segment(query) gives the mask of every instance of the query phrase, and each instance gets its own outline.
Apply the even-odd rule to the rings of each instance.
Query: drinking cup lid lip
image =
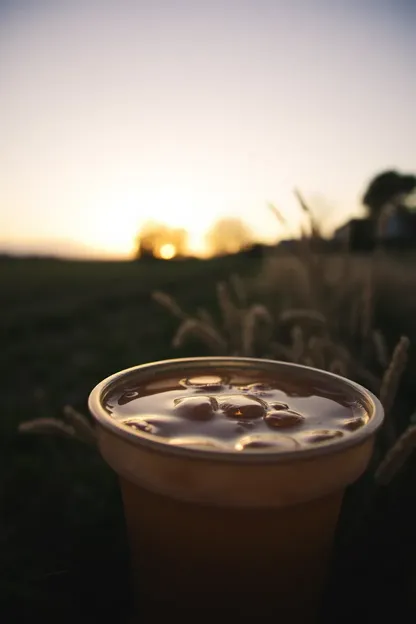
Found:
[[[191,457],[195,459],[205,459],[246,463],[272,463],[306,459],[340,452],[347,448],[357,446],[369,439],[381,426],[384,416],[383,407],[375,395],[364,387],[353,381],[330,372],[299,364],[267,359],[231,356],[200,357],[180,358],[147,363],[131,367],[110,375],[95,386],[89,395],[88,404],[89,409],[96,422],[107,431],[129,443],[153,451],[171,455]],[[276,372],[280,369],[304,372],[327,380],[331,379],[355,392],[364,403],[370,417],[369,422],[347,436],[314,446],[301,447],[295,450],[253,449],[244,453],[226,450],[174,445],[164,438],[160,438],[142,431],[136,432],[116,419],[104,408],[102,400],[117,383],[130,376],[142,375],[147,378],[176,371],[191,369],[193,373],[203,369],[206,374],[208,368],[222,369],[255,369],[263,372]]]

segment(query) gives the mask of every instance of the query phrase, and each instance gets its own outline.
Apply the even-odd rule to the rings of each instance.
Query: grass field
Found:
[[[66,404],[85,414],[88,392],[99,380],[116,371],[145,361],[210,353],[204,345],[192,340],[174,349],[171,343],[179,322],[150,296],[155,289],[171,294],[190,314],[202,306],[219,318],[215,284],[236,273],[245,279],[252,302],[264,303],[281,322],[276,327],[278,342],[289,349],[293,335],[281,315],[291,309],[313,308],[330,318],[332,337],[352,350],[357,369],[347,371],[350,376],[367,375],[377,386],[384,368],[357,329],[349,336],[350,313],[371,260],[355,259],[349,270],[348,289],[338,296],[342,275],[308,291],[311,267],[294,258],[247,259],[243,255],[207,261],[114,263],[72,262],[34,259],[0,260],[1,330],[0,509],[0,621],[8,624],[24,622],[66,622],[125,621],[130,608],[127,553],[121,505],[115,478],[94,449],[76,441],[55,437],[18,434],[18,423],[40,417],[60,417]],[[346,619],[371,622],[394,613],[397,621],[408,621],[416,615],[415,463],[414,457],[388,487],[375,487],[370,473],[348,492],[339,532],[328,604],[327,622],[335,621],[331,608],[340,604]],[[404,334],[416,342],[416,276],[413,257],[379,261],[371,298],[371,326],[381,330],[389,356],[398,338]],[[395,405],[398,432],[404,429],[416,405],[413,350]],[[325,266],[333,270],[336,262],[325,259]],[[356,322],[364,330],[363,314]],[[359,603],[363,620],[356,616]],[[365,308],[365,296],[357,308]]]

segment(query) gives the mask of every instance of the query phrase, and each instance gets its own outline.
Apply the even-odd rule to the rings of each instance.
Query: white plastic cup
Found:
[[[210,357],[172,360],[142,365],[115,374],[98,384],[89,397],[89,407],[97,425],[99,447],[103,457],[119,476],[131,552],[134,591],[139,612],[194,617],[196,613],[233,614],[254,617],[275,616],[280,624],[305,624],[315,621],[326,580],[336,525],[345,488],[357,480],[366,469],[372,452],[375,435],[383,420],[383,407],[372,393],[354,382],[321,370],[277,361],[232,357]],[[105,408],[105,398],[114,391],[128,386],[134,377],[135,384],[171,374],[180,378],[203,374],[225,374],[228,369],[288,377],[302,389],[308,383],[321,381],[342,396],[356,399],[368,410],[369,422],[356,431],[325,445],[310,446],[292,451],[219,452],[172,445],[121,424]]]

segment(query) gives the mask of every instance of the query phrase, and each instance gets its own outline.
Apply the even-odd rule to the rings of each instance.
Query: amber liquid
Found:
[[[290,507],[271,509],[251,509],[216,507],[180,501],[150,492],[121,478],[120,480],[132,558],[134,592],[137,600],[137,621],[148,621],[142,617],[176,617],[190,621],[208,614],[222,616],[227,615],[230,619],[270,617],[278,624],[309,624],[316,621],[325,584],[335,528],[341,504],[343,492],[338,492],[324,498]]]

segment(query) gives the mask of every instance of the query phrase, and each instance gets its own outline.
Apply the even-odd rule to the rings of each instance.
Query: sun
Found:
[[[162,245],[159,250],[159,257],[165,260],[169,260],[176,256],[176,249],[174,245],[169,243]]]

